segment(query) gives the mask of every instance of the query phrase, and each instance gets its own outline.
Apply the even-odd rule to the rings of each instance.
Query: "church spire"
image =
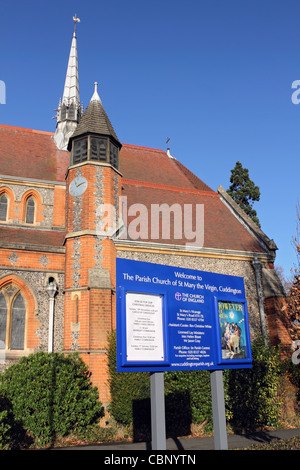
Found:
[[[54,141],[59,149],[67,149],[68,142],[69,138],[73,133],[77,126],[82,114],[82,107],[80,104],[79,91],[78,68],[77,43],[76,30],[76,24],[81,21],[76,15],[73,17],[74,23],[74,31],[72,39],[64,87],[63,96],[59,103],[57,111],[57,122],[56,131],[54,137]]]

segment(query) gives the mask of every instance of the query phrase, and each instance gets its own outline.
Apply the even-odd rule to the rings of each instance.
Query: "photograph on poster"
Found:
[[[245,306],[243,302],[218,301],[218,314],[220,330],[222,360],[243,359],[247,359],[247,340],[245,322]]]

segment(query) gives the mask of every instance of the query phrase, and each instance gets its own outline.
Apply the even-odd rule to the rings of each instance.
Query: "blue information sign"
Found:
[[[170,266],[142,262],[117,258],[117,371],[156,371],[179,370],[214,370],[230,368],[250,368],[252,360],[247,307],[243,278]]]

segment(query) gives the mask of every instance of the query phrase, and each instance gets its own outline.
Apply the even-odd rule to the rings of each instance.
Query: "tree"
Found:
[[[293,284],[289,292],[288,299],[287,298],[288,306],[288,314],[291,325],[290,332],[292,339],[296,340],[300,339],[300,274],[296,274],[294,279]]]
[[[297,340],[300,339],[300,205],[299,200],[296,206],[297,221],[296,228],[296,234],[292,240],[292,246],[294,247],[296,255],[296,265],[291,270],[294,274],[292,284],[288,292],[287,302],[288,304],[288,313],[291,324],[291,328],[290,332],[293,340]]]
[[[249,177],[249,171],[247,168],[243,168],[242,164],[237,160],[235,167],[231,170],[231,174],[230,181],[231,184],[227,192],[233,199],[245,212],[260,228],[260,223],[256,211],[252,208],[254,201],[259,201],[260,197],[260,190]]]

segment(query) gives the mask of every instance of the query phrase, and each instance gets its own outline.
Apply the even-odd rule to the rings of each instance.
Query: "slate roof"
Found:
[[[120,154],[120,171],[124,178],[132,180],[142,181],[150,183],[156,183],[183,188],[198,189],[211,192],[215,192],[186,168],[178,161],[169,157],[165,151],[155,149],[123,144]]]
[[[65,175],[69,161],[69,152],[58,150],[53,140],[53,133],[39,131],[11,126],[0,125],[0,175],[7,175],[16,177],[36,179],[58,182],[65,182]]]
[[[91,100],[82,117],[76,129],[72,135],[72,139],[79,136],[89,133],[93,133],[111,136],[118,142],[119,142],[118,138],[112,125],[108,117],[100,100]]]
[[[122,188],[122,196],[127,196],[127,208],[137,203],[143,204],[147,208],[148,222],[148,234],[150,238],[151,218],[151,205],[156,204],[160,205],[164,203],[170,207],[174,204],[178,204],[183,208],[185,204],[191,204],[194,215],[196,204],[203,204],[204,212],[204,247],[225,250],[232,250],[254,252],[265,252],[258,241],[222,202],[218,193],[214,191],[176,159],[172,159],[164,151],[123,144],[120,154],[120,170],[123,175]],[[161,236],[155,240],[145,239],[141,241],[153,241],[157,243],[166,243],[180,245],[186,245],[188,241],[185,237],[178,239],[174,239],[174,221],[171,217],[170,231],[171,239],[165,239]],[[145,220],[138,214],[127,218],[128,225],[138,216],[141,223],[145,228]],[[196,228],[194,224],[192,231]]]
[[[56,230],[41,230],[32,228],[32,229],[21,227],[12,227],[1,225],[0,228],[0,239],[2,247],[13,244],[17,244],[19,249],[23,249],[27,245],[32,245],[44,247],[46,252],[48,247],[62,247],[64,242],[65,234],[64,232]]]
[[[151,214],[151,204],[160,204],[165,203],[171,205],[178,202],[183,208],[185,204],[204,204],[204,248],[211,248],[225,250],[234,250],[246,252],[259,252],[263,253],[275,247],[268,246],[268,238],[265,234],[263,239],[260,232],[253,230],[253,225],[247,228],[247,217],[243,219],[223,201],[224,197],[213,190],[177,160],[169,157],[165,151],[131,145],[123,144],[120,153],[120,171],[122,175],[122,195],[127,197],[128,207],[136,203],[143,203]],[[13,177],[38,179],[48,181],[65,182],[65,176],[69,162],[69,151],[58,151],[53,141],[53,134],[26,129],[7,126],[0,126],[0,175],[9,175]],[[15,228],[11,229],[1,226],[0,239],[6,238],[16,242],[24,236],[28,242],[63,246],[63,234],[50,231],[48,235],[44,231]],[[185,244],[186,240],[179,240],[172,238],[165,240],[161,237],[154,242],[159,242],[179,245]],[[94,105],[98,106],[97,102],[92,103],[91,111],[88,116],[93,114]],[[170,226],[170,233],[174,234],[174,227]],[[94,128],[89,123],[89,130]]]

